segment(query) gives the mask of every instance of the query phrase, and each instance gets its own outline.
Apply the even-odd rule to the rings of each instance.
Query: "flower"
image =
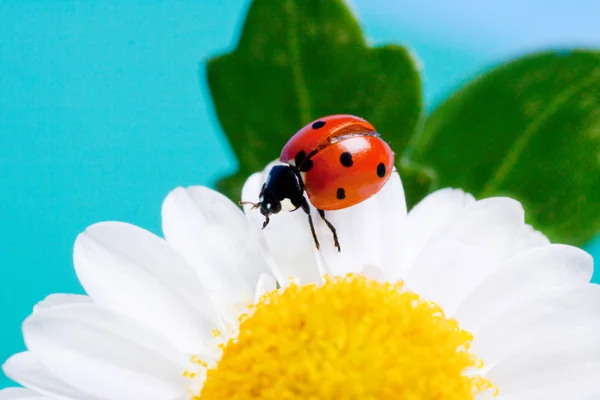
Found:
[[[519,203],[506,197],[477,200],[459,190],[445,189],[432,193],[407,214],[400,176],[395,172],[381,192],[358,206],[326,214],[339,233],[342,253],[335,251],[330,232],[315,212],[314,218],[322,250],[315,250],[306,215],[299,212],[277,214],[265,230],[261,230],[262,217],[256,210],[246,209],[246,216],[225,197],[205,187],[178,188],[168,195],[162,209],[164,239],[126,223],[106,222],[91,226],[77,238],[74,249],[75,271],[88,296],[56,294],[38,304],[22,326],[28,351],[14,355],[3,365],[6,375],[26,387],[1,390],[0,399],[158,399],[221,399],[388,398],[501,399],[577,399],[600,394],[600,350],[600,288],[590,283],[594,260],[583,250],[553,243],[524,223],[524,211]],[[243,190],[242,200],[255,201],[265,176],[265,171],[250,176]]]

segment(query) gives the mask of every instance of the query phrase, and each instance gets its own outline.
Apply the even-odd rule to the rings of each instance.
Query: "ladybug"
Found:
[[[332,232],[335,245],[339,253],[341,249],[335,228],[325,217],[325,211],[339,210],[361,203],[376,194],[384,185],[391,175],[394,164],[394,154],[389,146],[380,136],[372,125],[364,119],[350,115],[332,115],[314,121],[305,126],[292,137],[283,148],[279,159],[280,163],[272,168],[260,192],[258,203],[242,202],[257,207],[265,218],[262,229],[268,225],[270,216],[281,211],[294,211],[300,208],[307,214],[315,246],[320,248],[310,211],[310,206],[304,194],[306,193],[320,216]]]

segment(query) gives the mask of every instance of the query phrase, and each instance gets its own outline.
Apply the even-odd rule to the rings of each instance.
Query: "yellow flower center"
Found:
[[[459,327],[455,320],[446,318],[439,306],[403,289],[403,283],[382,283],[355,275],[326,279],[323,285],[297,285],[293,283],[283,291],[269,292],[240,319],[239,333],[222,346],[222,356],[217,365],[207,370],[206,378],[198,400],[272,399],[285,400],[315,399],[380,400],[392,399],[415,400],[437,399],[452,400],[473,399],[477,394],[494,386],[475,372],[484,365],[469,350],[472,335]]]

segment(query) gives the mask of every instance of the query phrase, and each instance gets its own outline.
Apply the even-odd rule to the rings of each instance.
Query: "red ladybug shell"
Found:
[[[368,199],[378,192],[390,177],[394,164],[394,154],[388,144],[381,139],[371,124],[361,118],[349,115],[334,115],[314,121],[303,128],[290,139],[281,152],[280,160],[296,167],[301,171],[306,191],[311,202],[317,208],[323,210],[336,210],[346,208]]]

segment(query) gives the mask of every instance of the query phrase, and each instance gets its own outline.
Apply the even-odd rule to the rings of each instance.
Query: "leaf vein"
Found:
[[[597,69],[578,85],[573,85],[566,88],[556,97],[539,117],[531,121],[524,131],[522,135],[516,140],[507,153],[508,154],[504,161],[484,186],[480,194],[481,198],[491,196],[508,175],[533,137],[540,132],[541,127],[560,107],[571,99],[575,95],[596,82],[600,76],[600,70]]]

